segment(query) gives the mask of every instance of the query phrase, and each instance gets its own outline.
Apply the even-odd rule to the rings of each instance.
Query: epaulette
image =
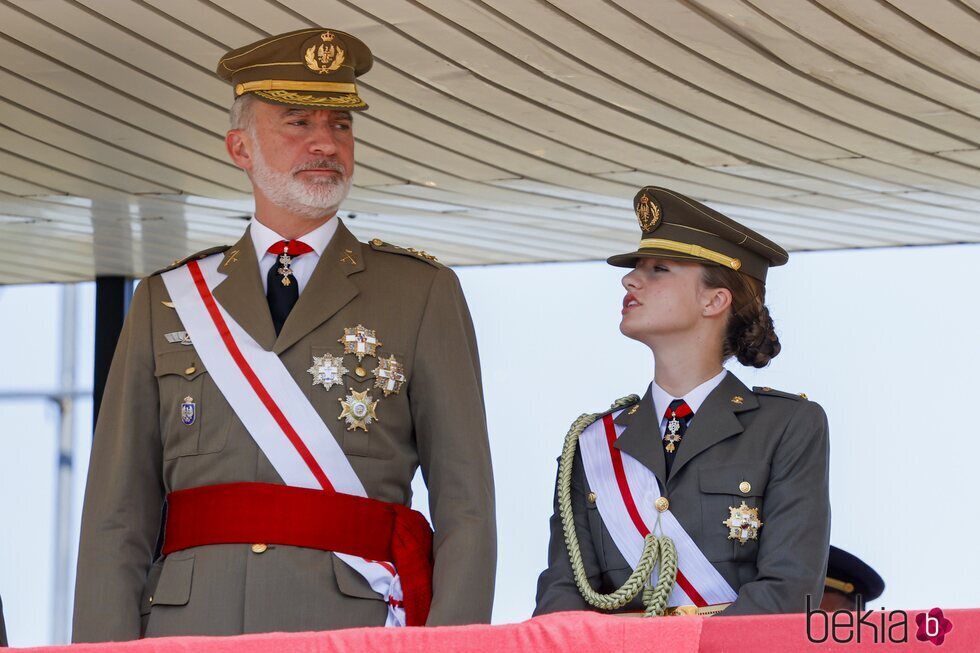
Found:
[[[639,395],[633,394],[621,398],[612,403],[609,409],[599,414],[599,418],[603,417],[616,411],[628,408],[633,412],[628,413],[631,414],[633,413],[638,409],[641,398]]]
[[[415,258],[426,262],[436,267],[443,267],[438,261],[436,257],[424,251],[413,248],[406,248],[391,244],[376,238],[370,241],[369,244],[374,250],[414,257]]]
[[[805,393],[800,393],[796,394],[784,392],[768,387],[753,387],[752,390],[755,394],[769,396],[773,396],[796,400],[807,400],[808,398]]]
[[[163,273],[181,266],[192,260],[199,260],[216,253],[220,253],[230,249],[231,245],[221,245],[206,249],[188,256],[182,259],[178,259],[174,261],[166,267],[153,272],[150,276],[154,276]]]

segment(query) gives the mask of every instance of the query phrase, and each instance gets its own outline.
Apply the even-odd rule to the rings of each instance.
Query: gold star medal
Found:
[[[743,500],[738,508],[730,507],[730,517],[722,523],[729,528],[729,534],[728,539],[737,540],[742,546],[749,540],[758,540],[758,530],[764,525],[759,519],[758,508],[749,508]]]
[[[391,394],[398,394],[403,384],[406,380],[404,373],[404,366],[396,360],[395,356],[393,354],[388,358],[380,358],[376,367],[373,371],[375,378],[374,388],[382,389],[385,397]]]
[[[313,376],[313,385],[321,384],[326,390],[330,390],[333,386],[342,384],[342,376],[350,371],[344,366],[342,357],[334,356],[328,353],[322,356],[313,356],[313,365],[306,371]]]
[[[350,392],[345,399],[339,399],[342,407],[342,411],[338,419],[345,419],[348,426],[347,430],[352,431],[359,428],[367,432],[369,424],[378,419],[375,410],[378,402],[373,400],[368,391],[358,392],[350,388]]]
[[[355,327],[351,327],[345,328],[343,337],[338,340],[345,348],[344,354],[353,354],[357,356],[359,363],[366,356],[376,356],[378,347],[383,345],[377,338],[376,332],[359,324]]]

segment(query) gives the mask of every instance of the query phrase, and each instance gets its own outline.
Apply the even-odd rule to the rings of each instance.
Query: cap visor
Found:
[[[613,266],[627,268],[634,268],[640,258],[655,258],[668,260],[687,261],[696,262],[707,265],[718,265],[706,259],[690,256],[666,250],[644,249],[630,253],[615,255],[606,259],[607,263]]]
[[[277,90],[269,91],[249,91],[262,100],[271,103],[302,108],[327,109],[339,109],[355,111],[365,110],[369,107],[357,94],[336,94],[300,92]]]

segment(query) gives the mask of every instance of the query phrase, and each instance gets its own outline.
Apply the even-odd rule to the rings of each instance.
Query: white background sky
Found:
[[[784,349],[768,370],[750,371],[734,363],[731,369],[748,385],[765,385],[792,392],[805,392],[827,410],[831,427],[833,542],[870,562],[886,578],[887,592],[872,606],[889,608],[980,607],[980,562],[972,552],[980,538],[980,523],[970,502],[980,448],[976,418],[980,348],[975,281],[980,271],[980,245],[793,254],[789,265],[771,272],[768,299]],[[643,392],[654,372],[649,351],[618,334],[622,271],[599,262],[458,269],[476,324],[481,353],[497,488],[499,552],[495,622],[527,619],[533,607],[536,578],[545,563],[556,461],[567,427],[580,413],[602,411],[618,396]],[[0,589],[12,645],[41,645],[51,641],[56,411],[44,402],[0,402]],[[49,389],[56,387],[61,289],[57,286],[0,287],[0,390]],[[92,289],[83,285],[78,323],[80,386],[91,386]],[[76,405],[75,529],[88,453],[90,401]]]

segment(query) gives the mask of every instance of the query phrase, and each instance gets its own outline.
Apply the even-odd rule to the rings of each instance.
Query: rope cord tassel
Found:
[[[642,591],[642,601],[645,607],[644,617],[663,616],[676,580],[677,568],[677,555],[675,545],[669,537],[655,535],[651,532],[644,539],[644,546],[637,566],[621,587],[608,595],[597,592],[590,585],[583,563],[580,543],[576,532],[571,502],[571,481],[573,462],[579,438],[586,428],[600,418],[602,413],[582,415],[573,422],[566,436],[559,464],[558,487],[559,512],[562,523],[564,536],[575,581],[582,596],[591,606],[604,610],[616,610],[626,605]],[[640,398],[635,395],[630,395],[614,402],[610,409],[615,410],[636,403]],[[651,586],[649,579],[658,561],[661,569],[656,586]]]

